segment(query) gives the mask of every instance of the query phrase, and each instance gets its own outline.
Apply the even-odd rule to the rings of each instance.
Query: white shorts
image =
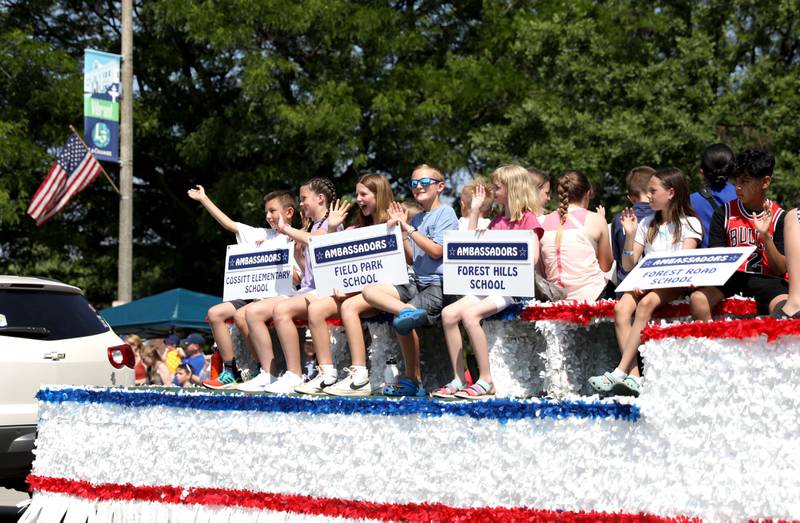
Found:
[[[464,298],[468,298],[476,303],[478,303],[486,299],[491,300],[494,304],[496,308],[496,312],[500,312],[515,302],[514,297],[503,296],[496,294],[489,295],[480,296],[472,295],[465,295]]]

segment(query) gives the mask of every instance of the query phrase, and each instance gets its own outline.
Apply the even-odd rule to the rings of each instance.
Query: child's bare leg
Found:
[[[409,334],[403,335],[398,334],[397,336],[403,356],[405,365],[405,373],[407,377],[417,382],[421,382],[421,372],[419,358],[419,339],[416,330],[412,330]]]
[[[308,306],[307,310],[308,316],[308,323],[317,360],[319,365],[333,365],[333,359],[330,344],[330,332],[326,320],[336,314],[338,309],[337,304],[333,297],[324,297],[311,302]]]
[[[690,298],[691,311],[693,319],[701,321],[708,321],[712,320],[714,307],[725,297],[718,287],[702,287],[692,292]]]
[[[478,304],[475,297],[470,296],[466,296],[449,305],[442,310],[441,317],[445,340],[450,358],[453,371],[453,376],[463,384],[465,380],[465,372],[463,358],[463,342],[460,331],[459,324],[462,319],[462,315],[470,306],[474,306]]]
[[[786,260],[789,283],[789,289],[788,298],[782,309],[786,314],[790,316],[800,311],[800,224],[796,208],[786,213],[784,220],[784,236]],[[771,310],[774,310],[771,303]]]
[[[639,375],[638,368],[636,364],[638,353],[638,349],[641,343],[641,332],[650,320],[655,309],[659,306],[678,298],[685,293],[685,289],[681,288],[670,288],[666,289],[656,289],[652,290],[641,299],[637,305],[633,323],[628,336],[622,348],[622,356],[618,368],[627,374],[635,376]]]
[[[253,304],[251,303],[237,310],[234,316],[234,322],[242,336],[244,340],[245,344],[255,360],[258,361],[258,356],[251,343],[249,337],[249,329],[246,320],[246,307]]]
[[[262,369],[267,371],[274,375],[276,374],[273,349],[268,327],[266,323],[272,319],[275,306],[282,301],[289,298],[279,296],[258,301],[251,304],[245,307],[245,317],[249,332],[249,340]]]
[[[368,304],[377,309],[397,315],[401,310],[406,309],[413,308],[413,306],[407,304],[400,300],[400,296],[397,290],[394,286],[381,284],[373,284],[363,288],[362,295]]]
[[[626,292],[617,302],[614,309],[615,319],[615,330],[618,346],[622,353],[622,348],[627,338],[631,328],[631,324],[636,310],[637,301],[632,292]]]
[[[488,347],[488,342],[484,331],[480,323],[481,320],[497,312],[497,305],[492,298],[487,298],[470,307],[462,313],[462,321],[469,336],[474,350],[481,380],[492,385],[493,381],[490,370]]]
[[[223,362],[231,362],[234,358],[233,344],[231,335],[226,320],[234,316],[237,311],[234,305],[229,302],[224,302],[209,308],[207,314],[214,339],[218,347],[220,356]]]
[[[287,370],[298,376],[302,376],[301,361],[298,330],[293,321],[295,319],[307,319],[309,301],[317,300],[313,294],[304,294],[285,299],[275,306],[273,317],[273,323],[281,345],[286,362]]]
[[[350,297],[340,304],[340,315],[347,339],[351,355],[351,365],[366,367],[366,349],[363,332],[361,324],[361,316],[374,310],[366,301],[361,294]]]

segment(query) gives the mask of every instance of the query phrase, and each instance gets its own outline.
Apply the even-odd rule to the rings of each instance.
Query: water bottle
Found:
[[[397,364],[394,358],[389,358],[386,363],[384,371],[384,380],[386,385],[393,385],[397,383],[397,379],[400,374]]]

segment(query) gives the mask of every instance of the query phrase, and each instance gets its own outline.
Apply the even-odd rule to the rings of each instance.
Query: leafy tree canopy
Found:
[[[134,295],[138,297],[177,286],[219,294],[225,244],[232,240],[185,193],[192,184],[203,184],[216,203],[234,219],[254,225],[263,222],[262,196],[271,189],[292,188],[311,176],[331,176],[342,193],[351,193],[359,172],[386,172],[402,197],[402,183],[416,163],[433,163],[449,174],[486,174],[502,163],[515,162],[538,167],[554,175],[564,168],[581,168],[591,175],[599,199],[613,212],[624,206],[624,175],[633,165],[679,166],[700,186],[696,165],[703,146],[722,140],[738,150],[749,147],[768,147],[778,158],[772,196],[792,208],[800,194],[800,181],[792,176],[800,167],[800,103],[796,94],[800,85],[800,7],[796,2],[759,0],[654,2],[610,1],[419,1],[152,0],[135,4],[135,98]],[[0,0],[0,270],[7,273],[52,276],[83,287],[98,306],[110,303],[116,292],[118,198],[107,182],[99,178],[61,216],[39,229],[23,213],[72,126],[81,127],[82,52],[86,47],[119,52],[119,6],[113,3],[50,0]],[[113,177],[118,168],[105,166]]]

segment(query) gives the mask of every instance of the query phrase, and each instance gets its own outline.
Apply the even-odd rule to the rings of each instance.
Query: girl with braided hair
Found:
[[[544,232],[541,241],[541,256],[543,267],[547,280],[564,288],[566,292],[566,299],[593,302],[599,298],[605,289],[606,283],[604,273],[611,269],[612,255],[607,222],[603,215],[587,210],[592,196],[592,187],[586,175],[579,170],[566,170],[558,177],[557,188],[557,195],[559,199],[559,208],[541,219]]]
[[[294,387],[302,383],[300,347],[297,329],[292,318],[306,318],[308,303],[316,299],[315,288],[308,245],[310,237],[341,229],[349,208],[349,202],[338,200],[333,182],[326,178],[317,177],[309,180],[300,186],[300,208],[307,223],[302,229],[296,229],[279,217],[276,229],[304,247],[304,268],[299,290],[292,296],[278,300],[272,299],[255,302],[246,308],[246,319],[251,343],[258,356],[262,371],[256,378],[239,386],[239,390],[254,392],[289,393],[294,392]],[[266,323],[272,320],[279,338],[287,366],[286,374],[277,379],[267,371],[274,357],[269,332]]]

